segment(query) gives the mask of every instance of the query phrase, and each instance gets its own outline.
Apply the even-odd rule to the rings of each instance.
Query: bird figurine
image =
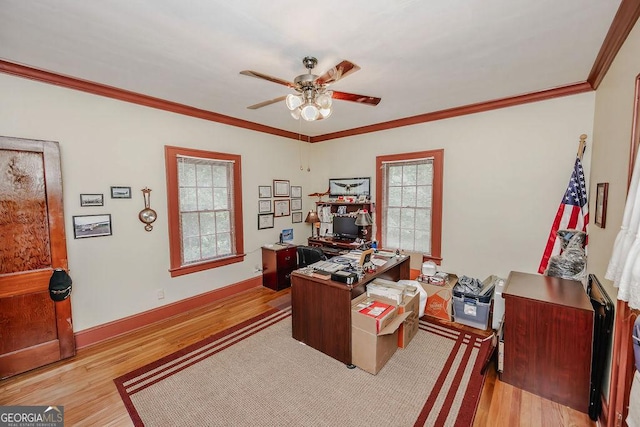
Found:
[[[313,197],[317,197],[320,199],[317,201],[321,202],[322,201],[322,197],[329,194],[330,192],[330,190],[328,188],[326,192],[317,192],[309,194],[308,195],[308,196]]]
[[[334,182],[335,185],[344,188],[347,194],[350,194],[352,189],[361,185],[364,184],[364,180],[360,182],[356,183],[344,183]]]

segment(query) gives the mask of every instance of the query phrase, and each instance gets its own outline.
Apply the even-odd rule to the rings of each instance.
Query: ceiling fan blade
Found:
[[[247,107],[249,109],[256,109],[261,108],[265,106],[285,100],[286,96],[286,95],[266,101]]]
[[[295,88],[295,85],[291,82],[275,77],[271,76],[258,72],[250,70],[245,70],[240,72],[240,74],[248,76],[262,79],[279,84],[283,85],[288,87]]]
[[[381,100],[381,98],[374,97],[336,91],[333,91],[332,98],[342,100],[361,103],[368,105],[374,106],[378,105]]]
[[[328,70],[322,75],[316,79],[316,83],[322,85],[327,85],[335,82],[360,69],[360,67],[350,61],[344,60],[332,68]]]

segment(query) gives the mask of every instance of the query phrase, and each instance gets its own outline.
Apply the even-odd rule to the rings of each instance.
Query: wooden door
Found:
[[[62,184],[59,148],[57,142],[0,137],[0,378],[5,378],[55,361],[73,356],[75,351],[70,298],[60,302],[51,301],[48,290],[49,280],[55,268],[68,269],[62,197]]]

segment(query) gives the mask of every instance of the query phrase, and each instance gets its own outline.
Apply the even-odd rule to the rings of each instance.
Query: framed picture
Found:
[[[288,199],[286,200],[274,200],[274,216],[277,217],[289,216],[290,214],[290,200]]]
[[[73,220],[74,238],[77,239],[93,237],[107,236],[112,235],[111,214],[103,214],[101,215],[92,215],[72,216]]]
[[[292,216],[292,223],[301,223],[302,221],[302,212],[293,212],[291,216]]]
[[[596,199],[595,220],[595,224],[600,227],[605,229],[606,223],[607,200],[608,198],[608,183],[597,183]]]
[[[273,183],[274,197],[289,197],[290,193],[290,187],[289,180],[273,180]]]
[[[370,196],[370,177],[362,177],[360,178],[349,178],[329,179],[329,185],[330,197],[347,196],[358,196],[363,195]]]
[[[259,200],[259,213],[272,213],[271,200]]]
[[[293,211],[297,211],[302,210],[302,199],[291,199],[291,210]]]
[[[103,194],[80,194],[80,207],[100,206],[104,206],[104,198]]]
[[[302,187],[300,186],[291,186],[291,197],[294,198],[301,198],[302,196]]]
[[[114,199],[130,199],[131,197],[131,187],[111,186],[111,198]]]
[[[269,213],[267,214],[258,214],[258,230],[272,228],[274,228],[274,215],[273,213]]]
[[[271,186],[259,186],[259,198],[271,198],[272,196]]]

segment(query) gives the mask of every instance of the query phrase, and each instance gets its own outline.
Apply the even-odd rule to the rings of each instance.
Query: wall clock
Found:
[[[145,230],[150,232],[153,228],[152,224],[157,218],[157,214],[154,210],[150,208],[150,195],[151,189],[145,188],[141,190],[143,193],[145,207],[139,214],[139,218],[145,225]]]

